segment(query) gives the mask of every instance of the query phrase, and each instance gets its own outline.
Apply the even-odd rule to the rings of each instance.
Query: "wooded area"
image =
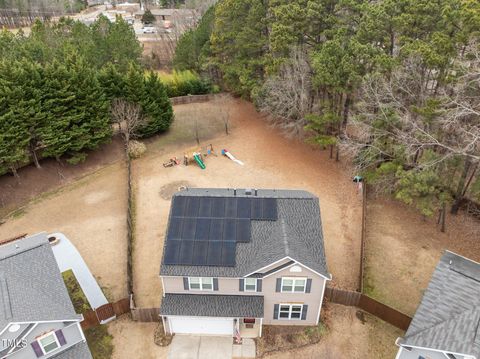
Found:
[[[85,159],[88,151],[109,140],[112,136],[111,103],[118,98],[137,104],[141,110],[141,115],[144,120],[137,130],[139,138],[167,130],[173,118],[173,111],[164,86],[155,72],[146,75],[141,63],[141,47],[132,29],[122,18],[113,23],[103,16],[90,26],[65,18],[56,24],[37,22],[32,27],[30,36],[25,36],[21,31],[15,35],[5,30],[0,33],[0,174],[10,171],[17,176],[17,168],[32,162],[39,168],[41,158],[52,157],[60,160],[60,156],[67,156],[67,162],[77,163]]]
[[[356,174],[362,175],[374,190],[392,195],[396,198],[415,207],[424,215],[430,216],[440,212],[439,221],[444,221],[447,205],[455,214],[465,198],[478,202],[480,198],[480,177],[478,171],[480,156],[480,2],[473,0],[383,0],[374,2],[363,0],[278,0],[267,2],[248,0],[224,0],[207,12],[196,30],[186,33],[178,44],[174,64],[177,69],[195,69],[208,75],[226,89],[254,101],[258,108],[267,114],[270,121],[291,136],[301,136],[322,147],[330,147],[331,156],[353,158]]]

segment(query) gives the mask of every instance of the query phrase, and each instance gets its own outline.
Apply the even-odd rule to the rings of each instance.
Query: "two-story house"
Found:
[[[400,348],[395,359],[480,359],[480,264],[446,250],[437,266],[404,338],[398,338],[396,343]]]
[[[76,314],[59,269],[46,233],[41,233],[36,235],[8,242],[0,243],[0,357],[11,359],[53,358],[64,359],[92,359],[80,323],[83,317]]]
[[[318,198],[308,192],[294,190],[207,189],[189,188],[173,195],[160,273],[163,295],[160,311],[166,333],[205,334],[250,337],[261,336],[262,324],[275,325],[316,325],[319,321],[326,281],[331,280],[326,262]]]

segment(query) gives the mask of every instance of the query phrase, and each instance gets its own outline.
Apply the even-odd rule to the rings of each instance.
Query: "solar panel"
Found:
[[[277,202],[275,198],[265,198],[263,201],[263,214],[262,219],[267,220],[277,220]]]
[[[184,240],[183,241],[182,239],[179,253],[178,262],[180,264],[188,265],[192,264],[193,253],[194,249],[194,241]]]
[[[182,228],[183,220],[184,219],[172,217],[170,221],[170,226],[169,224],[167,239],[181,239],[182,237]]]
[[[223,240],[223,236],[224,224],[225,220],[223,219],[211,219],[210,229],[209,234],[209,239],[213,241],[221,241]]]
[[[251,209],[250,198],[238,198],[237,201],[237,218],[246,218],[250,219],[251,213]]]
[[[188,217],[198,217],[200,198],[198,197],[188,197],[187,206],[185,213],[185,216]]]
[[[251,236],[251,220],[249,219],[237,219],[236,222],[236,241],[239,242],[250,242]]]
[[[207,197],[208,198],[200,198],[199,208],[199,212],[198,212],[200,217],[211,217],[211,205],[212,199]]]
[[[225,205],[226,199],[222,197],[215,197],[211,199],[211,213],[212,217],[222,218],[225,217]]]
[[[251,241],[252,231],[252,220],[276,220],[278,215],[277,200],[273,198],[243,197],[219,197],[177,196],[172,199],[172,208],[166,243],[164,263],[168,265],[200,265],[223,266],[234,266],[237,242],[245,243]]]
[[[194,243],[193,258],[192,264],[195,265],[204,265],[207,263],[207,259],[208,241],[195,241]]]
[[[194,240],[195,238],[196,224],[196,219],[194,218],[182,218],[183,225],[182,226],[182,239],[185,240]]]
[[[252,198],[251,201],[251,219],[262,219],[263,217],[263,199],[259,198]]]
[[[236,243],[234,242],[223,242],[222,251],[222,265],[227,266],[234,266],[235,264],[236,247]]]
[[[177,264],[178,254],[180,248],[181,242],[182,241],[168,240],[166,243],[165,255],[164,259],[164,263],[168,265],[169,264]]]
[[[207,240],[209,239],[211,219],[204,218],[200,218],[196,220],[196,228],[195,239],[198,240]]]
[[[236,240],[236,220],[234,219],[225,219],[224,222],[223,241],[231,241],[235,242]]]
[[[222,242],[218,241],[209,241],[208,243],[207,260],[207,265],[212,265],[217,266],[222,264]]]
[[[225,198],[225,214],[221,217],[232,218],[236,218],[237,214],[237,198]]]
[[[184,214],[188,198],[183,196],[175,196],[173,200],[172,207],[172,216],[177,216],[175,217],[184,216]]]

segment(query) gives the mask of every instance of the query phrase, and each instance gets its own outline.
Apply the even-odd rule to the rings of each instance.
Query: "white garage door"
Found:
[[[194,317],[169,317],[170,328],[173,333],[188,334],[198,334],[221,335],[228,335],[233,336],[233,318],[223,318],[201,317],[196,318]]]

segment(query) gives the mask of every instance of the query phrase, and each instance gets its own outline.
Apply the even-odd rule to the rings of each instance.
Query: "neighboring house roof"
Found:
[[[165,294],[160,309],[160,315],[167,315],[218,317],[246,317],[263,318],[264,312],[264,296],[211,295],[191,294]]]
[[[278,220],[251,220],[251,237],[248,243],[236,243],[235,266],[220,266],[168,265],[164,264],[165,248],[160,271],[160,275],[183,276],[243,277],[271,264],[288,257],[298,262],[324,276],[330,278],[325,258],[323,237],[318,198],[309,192],[298,190],[253,190],[251,195],[247,195],[244,189],[211,189],[191,188],[174,194],[172,202],[179,196],[272,198],[276,199]],[[167,236],[170,229],[171,212],[167,229]]]
[[[448,251],[446,251],[437,266],[428,287],[402,342],[401,346],[415,346],[480,357],[480,264]]]
[[[57,355],[56,355],[51,358],[60,359],[92,359],[92,356],[88,347],[88,344],[85,342],[81,342],[61,352]]]
[[[60,321],[66,321],[70,320],[77,321],[82,318],[75,311],[50,246],[46,233],[40,233],[33,236],[0,245],[0,327],[3,328],[11,322]]]

